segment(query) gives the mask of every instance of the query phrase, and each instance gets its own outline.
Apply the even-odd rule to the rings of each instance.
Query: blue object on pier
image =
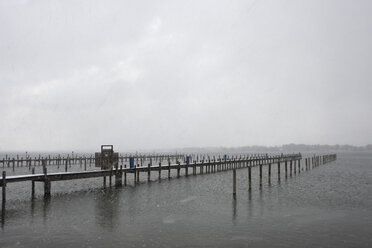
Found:
[[[130,157],[129,160],[130,164],[130,168],[134,168],[134,157]]]
[[[190,164],[190,156],[187,156],[186,159],[187,166],[188,165]]]
[[[225,153],[224,158],[225,162],[227,159],[227,155]]]

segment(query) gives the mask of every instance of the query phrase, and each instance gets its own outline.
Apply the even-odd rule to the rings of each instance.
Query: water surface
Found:
[[[232,171],[177,178],[173,175],[171,180],[166,179],[167,173],[163,172],[161,182],[157,181],[157,173],[153,173],[151,182],[147,183],[147,174],[143,173],[140,185],[134,186],[132,178],[128,177],[128,186],[120,188],[110,187],[102,188],[102,178],[52,183],[52,197],[46,201],[42,196],[42,183],[38,184],[36,198],[32,200],[30,196],[30,183],[9,184],[7,190],[8,200],[2,218],[0,236],[0,247],[115,247],[119,246],[132,247],[297,247],[372,247],[372,153],[338,153],[338,160],[315,169],[285,178],[283,165],[281,173],[281,181],[277,181],[277,167],[273,165],[271,185],[267,181],[267,167],[264,167],[264,183],[261,191],[258,186],[258,168],[253,169],[253,189],[251,194],[247,190],[247,169],[237,170],[238,185],[237,200],[232,199]]]

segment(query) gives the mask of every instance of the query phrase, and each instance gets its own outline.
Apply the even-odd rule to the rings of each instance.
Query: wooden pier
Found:
[[[11,157],[7,155],[0,160],[0,167],[4,168],[8,167],[8,168],[12,167],[14,169],[17,167],[22,167],[27,166],[31,169],[32,166],[42,166],[44,161],[47,165],[53,165],[62,166],[67,164],[69,166],[73,164],[88,165],[90,166],[95,164],[95,159],[94,155],[84,156],[73,155],[61,156],[62,155],[53,156],[47,155],[49,156],[44,157],[40,155],[37,157],[32,157],[26,154],[25,158],[18,155],[15,157]],[[127,154],[119,156],[119,160],[121,163],[128,162],[131,157],[135,158],[136,163],[143,165],[144,162],[148,160],[157,161],[182,160],[184,160],[185,156],[184,154],[167,154],[169,155],[161,154],[136,154],[132,155],[130,154]]]
[[[251,167],[259,166],[259,178],[260,187],[262,187],[262,168],[265,164],[269,166],[268,175],[270,184],[271,176],[271,164],[278,164],[278,178],[280,181],[280,166],[283,162],[285,166],[285,176],[287,179],[287,163],[290,162],[290,175],[292,175],[292,163],[294,172],[297,163],[299,173],[301,170],[301,154],[287,154],[289,155],[264,156],[266,155],[254,156],[248,156],[217,158],[206,160],[203,159],[199,161],[195,160],[191,161],[185,159],[186,163],[182,163],[178,161],[174,164],[171,164],[169,159],[167,164],[159,163],[155,165],[150,163],[146,166],[139,166],[139,164],[133,168],[126,168],[126,165],[108,170],[99,170],[79,172],[67,172],[47,173],[46,161],[43,164],[43,173],[37,174],[32,174],[26,175],[6,176],[6,172],[3,171],[0,185],[2,188],[2,201],[4,205],[6,201],[6,189],[8,184],[20,182],[31,181],[32,195],[35,193],[34,188],[35,181],[44,183],[44,196],[49,197],[51,193],[51,182],[56,181],[84,179],[87,178],[103,178],[104,186],[106,186],[106,177],[109,177],[110,185],[114,176],[115,186],[122,186],[124,178],[124,185],[127,185],[127,175],[132,173],[135,184],[139,183],[140,177],[140,173],[146,173],[148,182],[151,177],[151,172],[157,172],[159,182],[161,179],[162,171],[167,171],[167,178],[171,178],[171,170],[177,171],[177,178],[181,176],[181,170],[184,171],[183,175],[187,177],[191,174],[195,176],[199,170],[199,174],[213,173],[244,168],[248,168],[248,190],[252,189],[251,178]],[[316,167],[322,164],[336,160],[336,154],[331,155],[317,156],[305,159],[305,170]],[[236,183],[234,179],[234,197],[236,197]]]

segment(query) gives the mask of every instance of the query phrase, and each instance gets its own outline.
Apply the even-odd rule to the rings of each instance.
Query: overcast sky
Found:
[[[292,143],[319,144],[343,144],[364,145],[372,142],[372,1],[328,0],[196,1],[49,1],[32,1],[0,0],[0,150],[99,150],[101,144],[113,144],[118,151],[181,147],[212,146],[277,145]]]

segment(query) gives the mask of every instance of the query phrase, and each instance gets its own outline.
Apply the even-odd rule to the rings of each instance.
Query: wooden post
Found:
[[[177,178],[181,177],[180,176],[180,165],[178,162],[177,169]]]
[[[300,164],[300,160],[299,159],[297,165],[298,163],[298,172],[300,175],[301,168]]]
[[[171,177],[171,170],[170,165],[170,161],[168,158],[168,179],[172,178]]]
[[[124,173],[124,186],[127,186],[127,174],[125,170]]]
[[[290,160],[290,176],[292,176],[292,160]]]
[[[148,182],[150,182],[151,169],[150,164],[149,162],[148,167]]]
[[[4,207],[6,200],[6,171],[3,171],[2,174],[2,203]]]
[[[236,169],[233,169],[233,198],[236,199]]]
[[[278,162],[278,181],[280,181],[280,162]]]
[[[122,184],[122,166],[120,166],[120,170],[116,169],[115,178],[115,186],[121,186]]]
[[[296,169],[297,171],[296,166],[296,160],[293,160],[294,174],[295,176],[296,174]]]
[[[32,180],[32,190],[31,194],[32,192],[32,197],[34,197],[35,191],[35,182],[36,181]],[[35,174],[35,168],[32,168],[32,174]]]
[[[112,178],[113,172],[111,167],[109,178],[109,184],[110,188],[112,185]]]
[[[268,166],[268,184],[271,184],[271,163],[269,163]]]
[[[287,161],[285,161],[285,178],[287,178]]]
[[[68,160],[66,158],[65,167],[65,172],[69,171],[68,170]]]
[[[45,167],[43,168],[44,176],[44,197],[49,197],[51,194],[50,189],[51,191],[51,183],[47,176],[47,168]]]
[[[248,190],[251,191],[251,167],[249,164],[248,169]]]
[[[106,187],[106,176],[104,176],[103,179],[103,185],[105,189]]]
[[[262,186],[262,163],[260,163],[259,168],[259,183],[261,189]]]
[[[159,162],[159,166],[158,177],[159,183],[161,180],[161,162]]]
[[[139,183],[140,177],[140,171],[138,168],[137,173],[137,178],[136,176],[137,180],[137,183]],[[139,167],[139,164],[136,166]]]

